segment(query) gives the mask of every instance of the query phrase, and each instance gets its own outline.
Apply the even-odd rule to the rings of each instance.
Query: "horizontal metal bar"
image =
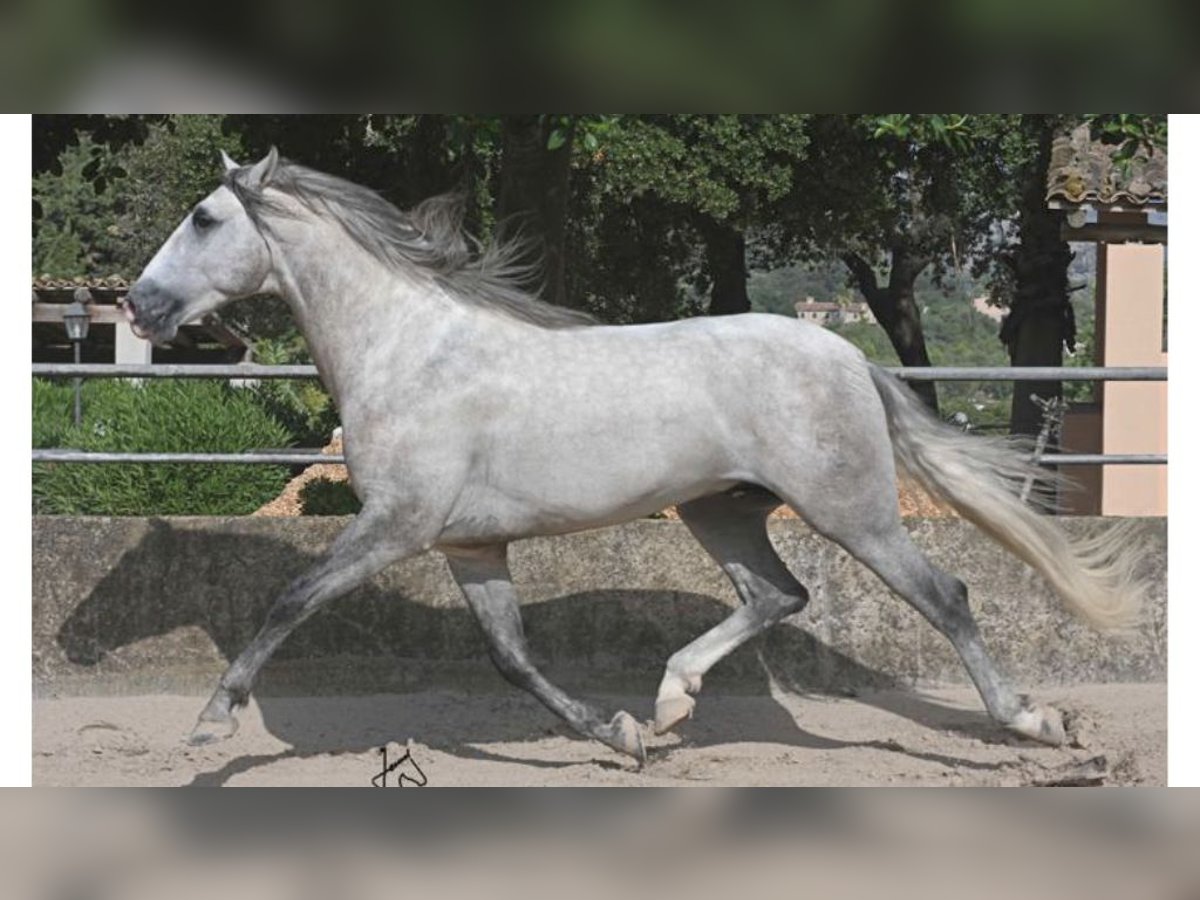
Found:
[[[1038,458],[1038,462],[1048,465],[1163,465],[1167,464],[1167,456],[1163,454],[1046,454]]]
[[[32,453],[32,462],[85,463],[196,463],[305,465],[318,464],[344,464],[346,458],[340,454],[324,454],[314,451],[293,453],[284,451],[237,453],[134,453],[98,452],[52,449],[34,449]]]
[[[1159,381],[1167,381],[1167,367],[916,367],[891,367],[886,370],[902,379],[912,381]]]
[[[310,379],[320,377],[316,367],[311,365],[272,366],[239,364],[235,365],[159,364],[58,364],[36,363],[32,365],[33,375],[54,376],[160,378]],[[1052,380],[1159,381],[1167,379],[1167,367],[893,367],[887,370],[907,381],[985,381],[990,380],[1033,381]],[[313,464],[344,464],[344,456],[300,450],[234,454],[204,453],[112,453],[51,449],[33,450],[34,462],[123,463],[199,463],[308,465]],[[1041,462],[1054,465],[1154,465],[1167,463],[1167,456],[1159,454],[1055,454],[1042,456]]]
[[[34,376],[145,378],[286,379],[320,378],[319,372],[314,365],[291,365],[227,364],[223,365],[179,364],[34,363],[31,370]],[[890,367],[886,370],[904,380],[919,381],[1166,381],[1168,376],[1167,367]]]
[[[211,365],[203,364],[116,364],[94,363],[74,364],[34,363],[31,370],[34,376],[110,377],[123,378],[202,378],[225,379],[295,379],[320,378],[319,373],[315,365],[280,365],[236,364]]]

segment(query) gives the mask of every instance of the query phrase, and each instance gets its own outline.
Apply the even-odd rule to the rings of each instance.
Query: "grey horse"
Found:
[[[729,576],[743,604],[726,619],[669,657],[657,696],[654,727],[660,734],[691,716],[703,674],[735,648],[806,605],[810,595],[782,563],[767,538],[766,517],[787,502],[818,532],[842,546],[928,619],[956,647],[992,718],[1024,736],[1055,745],[1065,739],[1060,713],[1019,696],[994,667],[982,643],[961,581],[933,566],[914,544],[898,516],[896,462],[998,542],[1039,571],[1070,608],[1101,628],[1129,625],[1141,604],[1134,549],[1115,531],[1075,543],[1016,496],[1031,466],[1006,443],[959,434],[934,419],[901,382],[869,363],[855,347],[822,328],[780,316],[752,314],[635,326],[609,326],[538,300],[525,290],[512,244],[475,244],[461,231],[461,216],[452,200],[436,197],[404,213],[367,188],[282,160],[274,148],[260,162],[242,167],[225,156],[222,183],[184,218],[130,290],[123,308],[136,332],[162,343],[181,325],[238,298],[272,293],[287,301],[345,424],[345,456],[362,509],[319,561],[278,598],[257,636],[227,669],[189,739],[201,743],[231,736],[260,668],[291,631],[320,608],[395,561],[436,548],[444,554],[501,672],[580,732],[634,758],[646,758],[639,726],[626,711],[610,717],[547,681],[530,660],[506,555],[509,542],[623,522],[677,504],[682,520]]]

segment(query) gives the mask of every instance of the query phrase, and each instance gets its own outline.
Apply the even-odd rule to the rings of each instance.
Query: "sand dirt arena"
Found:
[[[382,771],[380,747],[387,746],[389,763],[411,754],[386,780],[390,787],[404,774],[405,787],[423,779],[430,786],[877,786],[1166,785],[1167,690],[1165,684],[1095,684],[1036,689],[1037,699],[1057,705],[1067,714],[1069,746],[1051,749],[1010,735],[988,719],[973,688],[861,692],[851,696],[788,693],[772,688],[769,695],[700,694],[695,718],[664,737],[644,731],[649,757],[645,766],[571,733],[533,700],[517,692],[468,694],[446,691],[360,697],[266,698],[242,711],[240,731],[225,743],[197,748],[183,743],[206,697],[172,695],[35,699],[33,713],[33,783],[42,786],[368,786]],[[652,717],[652,697],[595,697],[608,709],[625,708],[643,723]]]

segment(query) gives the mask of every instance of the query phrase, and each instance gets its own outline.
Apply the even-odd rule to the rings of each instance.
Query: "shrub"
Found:
[[[106,379],[84,382],[82,403],[83,421],[78,428],[72,423],[73,385],[69,382],[53,382],[34,380],[33,431],[35,446],[114,452],[230,452],[282,448],[290,444],[289,432],[244,393],[219,381],[148,381],[142,385]],[[287,467],[250,464],[124,464],[38,463],[33,470],[34,513],[43,514],[150,515],[236,515],[250,513],[279,493],[290,475]]]
[[[360,502],[347,482],[337,482],[324,478],[318,478],[309,482],[302,487],[300,495],[302,515],[312,516],[357,514],[361,508]]]
[[[339,422],[338,413],[330,397],[323,389],[320,383],[308,380],[263,379],[253,390],[257,402],[287,428],[301,447],[324,447]],[[296,330],[276,338],[261,339],[255,342],[255,363],[266,365],[311,364],[312,360],[303,337]]]

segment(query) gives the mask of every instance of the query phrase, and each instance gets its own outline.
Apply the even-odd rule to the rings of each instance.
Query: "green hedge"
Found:
[[[325,447],[339,422],[339,416],[331,398],[318,381],[306,380],[264,379],[251,389],[257,402],[288,429],[301,447]],[[294,330],[278,337],[261,339],[255,342],[255,362],[264,365],[283,365],[312,364],[304,337]]]
[[[84,382],[82,400],[83,422],[78,428],[73,425],[73,383],[33,380],[33,446],[116,452],[240,452],[291,446],[291,434],[243,390],[231,388],[225,382],[148,380],[140,385],[121,380],[95,379]],[[34,513],[43,514],[148,515],[237,515],[250,513],[279,494],[289,477],[289,470],[283,466],[210,464],[118,464],[38,463],[33,470]]]

